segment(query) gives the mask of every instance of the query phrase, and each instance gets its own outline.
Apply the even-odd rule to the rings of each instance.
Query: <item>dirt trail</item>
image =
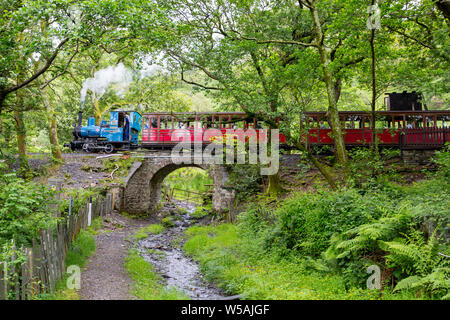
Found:
[[[189,212],[179,216],[180,220],[175,221],[176,226],[167,229],[160,234],[150,235],[146,239],[130,242],[131,237],[137,230],[159,220],[156,215],[151,218],[140,220],[130,219],[115,213],[107,217],[108,221],[100,233],[95,236],[97,249],[95,253],[91,256],[87,265],[82,271],[80,296],[80,300],[133,300],[137,298],[130,294],[133,284],[125,268],[124,263],[130,247],[136,247],[143,258],[154,266],[157,271],[163,278],[167,288],[175,287],[183,291],[192,299],[223,299],[227,298],[221,291],[207,283],[199,271],[198,265],[191,258],[184,255],[181,249],[184,240],[182,236],[186,228],[193,223],[189,214],[196,208],[179,202],[177,206],[164,206],[165,210],[172,210],[178,207],[184,207]],[[110,232],[103,232],[109,228]]]
[[[82,269],[80,296],[80,300],[124,300],[137,299],[129,293],[133,283],[128,274],[124,266],[125,259],[128,253],[129,243],[125,240],[129,237],[138,229],[153,222],[150,220],[137,220],[129,219],[115,213],[108,217],[110,222],[106,223],[104,230],[108,230],[110,232],[102,232],[95,236],[96,244],[96,251],[90,258],[88,264]],[[123,226],[123,228],[117,228],[117,226]]]

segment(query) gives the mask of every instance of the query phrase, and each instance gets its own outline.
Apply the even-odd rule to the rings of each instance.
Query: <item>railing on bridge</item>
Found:
[[[408,149],[438,149],[444,146],[446,142],[450,142],[450,128],[444,127],[440,128],[436,127],[429,127],[427,128],[403,129],[400,134],[399,139],[399,146],[401,150]]]

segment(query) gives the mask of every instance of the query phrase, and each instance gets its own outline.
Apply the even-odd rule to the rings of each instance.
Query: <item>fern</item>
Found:
[[[431,273],[427,275],[422,277],[418,276],[412,276],[404,279],[399,282],[395,288],[394,291],[409,289],[418,289],[441,297],[442,300],[450,299],[450,293],[449,295],[450,285],[450,268],[446,267],[442,268],[437,268]]]
[[[417,285],[421,279],[421,277],[419,276],[410,276],[410,277],[403,279],[397,283],[396,288],[395,286],[394,291],[404,290],[407,289],[411,289],[417,286]]]
[[[415,290],[444,299],[450,299],[448,292],[450,286],[448,261],[437,253],[441,250],[445,250],[436,235],[438,226],[426,242],[423,232],[414,229],[413,221],[414,213],[405,206],[394,216],[381,218],[374,222],[362,225],[335,236],[331,238],[330,245],[324,257],[329,261],[336,259],[341,266],[350,264],[352,260],[357,260],[364,256],[376,259],[384,258],[385,267],[397,270],[395,277],[400,280],[395,287],[395,291],[406,290]]]

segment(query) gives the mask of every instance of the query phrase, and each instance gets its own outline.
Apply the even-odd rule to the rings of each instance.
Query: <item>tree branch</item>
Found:
[[[215,87],[211,87],[207,86],[191,81],[185,79],[184,76],[184,71],[182,67],[181,70],[181,80],[186,83],[192,85],[200,87],[204,89],[211,90],[223,90],[223,88]]]
[[[54,80],[59,77],[65,74],[67,69],[74,57],[78,54],[79,50],[79,42],[77,41],[76,49],[75,51],[66,64],[62,72],[56,75],[45,83],[45,84],[40,87],[40,89],[44,89],[47,86]]]
[[[238,32],[234,30],[232,31],[236,33],[239,35],[240,40],[244,40],[253,41],[259,44],[267,44],[271,43],[280,44],[286,44],[302,46],[309,47],[317,47],[317,44],[314,42],[309,43],[297,41],[295,40],[289,40],[271,39],[259,40],[255,38],[247,37],[243,36]]]
[[[50,67],[57,56],[60,50],[63,46],[69,39],[70,38],[65,38],[67,39],[62,40],[56,48],[52,55],[47,61],[45,65],[39,70],[33,74],[30,78],[21,83],[9,88],[5,90],[4,91],[5,95],[18,90],[28,85],[42,74]]]

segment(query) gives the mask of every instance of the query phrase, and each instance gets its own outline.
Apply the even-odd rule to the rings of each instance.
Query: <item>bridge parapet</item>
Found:
[[[196,164],[193,158],[189,157],[183,157],[174,159],[169,156],[152,156],[143,158],[141,162],[136,162],[125,181],[121,210],[134,214],[151,213],[155,212],[160,202],[162,183],[166,176],[177,169],[185,167],[197,167],[203,169],[208,172],[213,180],[213,193],[212,206],[213,210],[220,212],[229,209],[234,201],[234,191],[227,189],[225,186],[228,180],[228,171],[223,165],[211,164]]]

